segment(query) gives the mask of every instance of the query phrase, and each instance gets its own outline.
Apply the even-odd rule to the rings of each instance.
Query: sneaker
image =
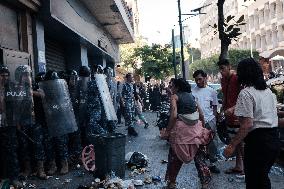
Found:
[[[214,166],[209,166],[210,173],[211,172],[217,174],[221,173],[220,172],[220,171],[217,167],[216,165],[212,165]]]
[[[134,137],[138,136],[138,134],[133,127],[129,127],[128,130],[128,135],[131,136],[136,136]]]

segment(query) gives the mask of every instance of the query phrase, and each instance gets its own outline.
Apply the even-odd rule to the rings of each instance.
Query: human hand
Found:
[[[232,107],[230,108],[226,110],[225,110],[224,114],[227,116],[230,116],[234,114],[234,107]]]
[[[225,154],[223,154],[225,158],[230,158],[233,154],[235,150],[235,147],[230,144],[225,148],[224,153]]]

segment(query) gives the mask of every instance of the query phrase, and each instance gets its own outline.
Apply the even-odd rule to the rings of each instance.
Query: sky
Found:
[[[139,8],[140,20],[140,27],[141,35],[149,40],[150,43],[156,43],[165,44],[171,42],[171,34],[173,27],[175,30],[175,35],[179,35],[178,16],[178,5],[177,0],[138,0],[139,4],[138,3]],[[198,46],[195,39],[199,37],[199,17],[197,16],[184,21],[183,24],[184,26],[188,26],[191,34],[189,41],[192,43],[194,43],[193,46]],[[190,10],[200,7],[203,4],[204,0],[181,0],[181,12],[184,14],[190,13]],[[190,16],[182,16],[182,20],[187,18]]]

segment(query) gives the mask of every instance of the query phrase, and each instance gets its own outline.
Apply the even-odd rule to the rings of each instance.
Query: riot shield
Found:
[[[77,131],[77,126],[72,105],[68,91],[68,87],[64,79],[56,79],[52,80],[44,81],[39,83],[40,88],[44,91],[43,106],[45,113],[46,121],[48,128],[49,135],[52,137],[58,137],[70,133]]]
[[[116,114],[112,100],[109,89],[107,84],[106,79],[104,74],[95,74],[95,78],[96,82],[100,95],[104,108],[106,114],[107,120],[117,120],[117,118]]]
[[[1,126],[19,126],[32,125],[34,122],[34,114],[33,107],[32,92],[31,71],[29,66],[25,65],[21,65],[16,68],[14,82],[11,82],[9,76],[8,72],[2,72],[1,74],[7,73],[6,78],[2,75],[1,76],[1,98],[0,102],[1,106],[0,110],[1,112]]]
[[[1,95],[1,127],[10,126],[17,126],[18,122],[19,124],[20,114],[20,105],[22,101],[24,93],[20,91],[19,90],[13,82],[9,82],[7,83],[6,83],[4,88],[2,88]]]

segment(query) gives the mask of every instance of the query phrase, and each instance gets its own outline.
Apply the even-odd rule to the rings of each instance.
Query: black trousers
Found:
[[[280,147],[279,132],[277,128],[259,128],[250,132],[245,139],[244,158],[244,167],[245,173],[246,189],[271,189],[271,185],[270,180],[268,174],[275,161],[279,154]]]

